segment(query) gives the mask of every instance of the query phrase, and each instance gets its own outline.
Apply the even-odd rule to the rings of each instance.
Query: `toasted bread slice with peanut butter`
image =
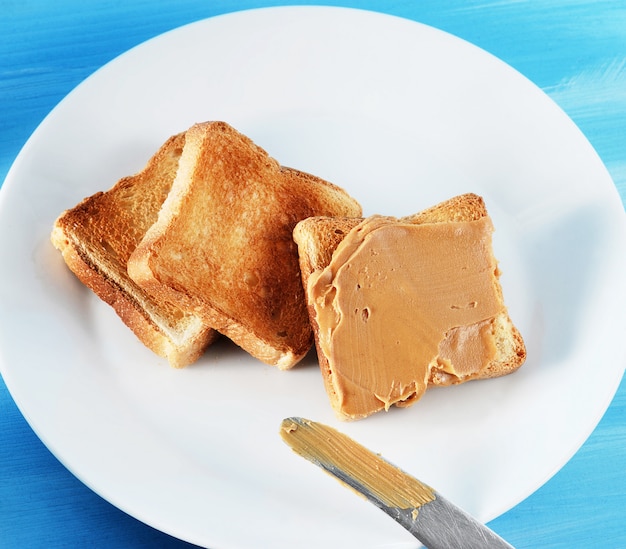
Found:
[[[513,324],[503,303],[502,290],[498,280],[499,272],[491,250],[490,220],[482,197],[472,194],[466,194],[448,200],[412,216],[400,219],[384,218],[371,221],[385,227],[399,225],[448,225],[461,232],[465,223],[486,222],[484,261],[490,262],[492,273],[485,274],[493,298],[502,303],[496,314],[464,330],[475,345],[489,347],[489,358],[478,367],[459,373],[450,358],[442,356],[442,346],[419,375],[427,374],[423,381],[415,380],[415,386],[389,387],[389,395],[394,392],[395,396],[368,393],[367,381],[372,373],[366,371],[368,366],[355,364],[351,380],[342,379],[341,366],[335,363],[335,345],[347,345],[346,341],[330,342],[328,321],[337,322],[337,314],[347,316],[347,312],[337,310],[336,297],[337,287],[324,294],[316,294],[312,289],[314,284],[333,284],[341,267],[347,268],[348,262],[336,257],[349,257],[341,244],[367,223],[365,219],[317,217],[304,220],[297,224],[293,235],[298,247],[303,285],[307,294],[308,308],[325,385],[332,406],[340,419],[357,419],[391,406],[408,406],[421,397],[426,387],[452,385],[475,379],[491,378],[509,374],[521,366],[526,356],[525,345],[519,332]],[[379,344],[386,345],[387,339],[402,345],[407,342],[395,341],[397,333],[383,333]],[[458,333],[452,328],[443,339],[454,339],[454,345],[461,346]],[[361,394],[358,406],[349,404],[350,391]],[[384,294],[388,289],[381,283],[370,290]],[[411,298],[400,291],[394,293],[397,299]],[[439,252],[442,258],[454,251],[442,248]],[[359,322],[346,319],[355,325],[350,328],[355,335]],[[383,359],[380,365],[370,367],[393,368],[391,364],[385,364]],[[337,353],[348,361],[354,355]],[[363,309],[370,318],[377,312]],[[339,263],[330,268],[334,257]],[[429,257],[427,261],[437,261],[437,257]],[[387,280],[387,273],[379,279]],[[358,283],[359,292],[364,291]],[[367,263],[361,270],[367,270]],[[482,339],[477,342],[478,333]]]
[[[173,367],[182,367],[195,361],[218,334],[191,310],[182,308],[160,297],[152,297],[131,280],[127,272],[127,262],[132,253],[154,222],[174,180],[185,141],[185,134],[181,133],[168,139],[138,174],[122,178],[111,190],[96,193],[60,215],[55,222],[51,237],[52,244],[60,250],[67,265],[81,281],[103,300],[112,306],[122,320],[148,348],[167,359]]]
[[[286,369],[292,367],[308,352],[313,342],[300,275],[296,245],[291,236],[297,221],[313,216],[361,216],[361,206],[342,189],[315,176],[282,166],[248,138],[223,122],[206,122],[188,129],[176,179],[156,221],[129,260],[129,274],[136,283],[156,298],[173,301],[185,310],[195,310],[209,324],[261,361]]]

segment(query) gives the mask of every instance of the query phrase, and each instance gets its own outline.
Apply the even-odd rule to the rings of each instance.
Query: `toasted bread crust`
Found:
[[[315,215],[361,215],[361,207],[344,190],[312,175],[282,166],[248,138],[222,121],[194,125],[188,131],[177,177],[156,221],[129,259],[129,275],[151,295],[169,299],[183,307],[197,311],[205,321],[258,359],[283,369],[290,368],[307,353],[313,342],[301,281],[296,246],[292,238],[293,227],[299,220]]]
[[[309,276],[314,272],[322,270],[330,263],[333,253],[348,232],[359,224],[363,219],[316,217],[303,220],[297,224],[293,233],[294,240],[298,246],[303,286],[307,288]],[[480,371],[464,377],[460,377],[445,372],[436,359],[432,364],[428,386],[445,386],[462,383],[470,380],[491,378],[506,375],[515,371],[522,365],[526,357],[526,348],[521,334],[513,324],[506,309],[492,321],[492,328],[496,350],[496,357]],[[451,221],[472,221],[488,215],[483,199],[479,196],[471,193],[452,198],[416,214],[400,219],[404,222],[415,223],[443,223]],[[319,344],[319,326],[314,305],[308,302],[307,306],[312,327],[321,370],[326,390],[335,411],[340,419],[356,419],[342,415],[341,409],[335,405],[337,398],[334,391],[330,364]],[[413,397],[395,404],[398,406],[407,406],[413,403]],[[502,290],[499,284],[495,290],[501,294]]]
[[[144,169],[136,175],[122,178],[110,191],[96,193],[60,215],[55,222],[51,237],[52,244],[60,250],[67,265],[74,274],[99,297],[114,308],[117,314],[144,344],[157,354],[168,359],[173,367],[182,367],[195,361],[218,333],[170,303],[160,302],[150,297],[129,278],[126,269],[127,260],[147,230],[156,219],[159,208],[167,196],[175,175],[185,138],[183,133],[170,138],[149,161]]]

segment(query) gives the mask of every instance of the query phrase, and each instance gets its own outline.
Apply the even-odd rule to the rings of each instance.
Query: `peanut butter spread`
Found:
[[[387,507],[402,509],[413,509],[414,521],[420,507],[434,500],[436,495],[433,489],[419,481],[356,442],[346,435],[328,426],[302,418],[286,418],[281,424],[280,434],[284,441],[298,454],[335,475],[353,488],[358,485],[361,494],[382,504]]]
[[[328,267],[311,275],[308,285],[309,302],[313,304],[319,329],[318,342],[328,362],[326,381],[335,409],[342,415],[351,418],[364,417],[376,411],[419,399],[426,389],[431,370],[434,366],[460,378],[478,371],[493,359],[495,352],[492,330],[492,319],[505,308],[497,282],[498,272],[491,246],[492,223],[487,215],[475,221],[414,224],[393,218],[375,216],[366,219],[349,233],[336,249]]]

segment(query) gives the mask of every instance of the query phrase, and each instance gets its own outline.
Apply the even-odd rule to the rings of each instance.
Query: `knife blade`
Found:
[[[346,435],[329,426],[299,417],[293,417],[282,420],[280,434],[284,441],[298,454],[337,478],[373,503],[404,527],[429,549],[512,549],[512,546],[491,530],[445,498],[433,489],[361,445]]]

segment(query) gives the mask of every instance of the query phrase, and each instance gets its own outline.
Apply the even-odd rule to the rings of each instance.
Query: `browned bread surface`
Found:
[[[296,246],[291,233],[298,220],[317,215],[360,216],[361,206],[339,187],[306,173],[283,167],[249,139],[224,122],[210,122],[195,125],[188,130],[177,177],[155,223],[130,258],[129,273],[136,282],[150,293],[160,298],[167,298],[199,313],[205,321],[257,358],[282,369],[290,368],[305,355],[313,341],[302,287]]]
[[[316,271],[321,271],[330,263],[333,253],[348,232],[359,224],[363,219],[316,217],[300,221],[294,230],[293,237],[298,246],[303,284],[306,289],[311,274]],[[443,386],[462,383],[474,379],[481,379],[501,376],[511,373],[520,367],[525,360],[526,350],[521,334],[513,324],[506,309],[493,320],[491,328],[496,348],[496,356],[486,367],[474,374],[462,377],[445,372],[439,361],[433,361],[428,386]],[[488,215],[483,199],[479,196],[471,193],[452,198],[411,216],[405,217],[399,221],[414,223],[442,223],[454,221],[460,222],[477,220]],[[333,404],[335,398],[332,381],[332,372],[328,359],[324,354],[318,342],[319,327],[317,322],[315,308],[309,302],[308,307],[310,319],[314,332],[319,361],[326,389]],[[405,401],[396,403],[396,406],[409,406],[412,402],[412,397]],[[496,290],[501,296],[502,290],[499,284]],[[340,412],[335,406],[335,410],[341,418]]]
[[[158,212],[172,185],[186,136],[182,133],[170,138],[153,156],[142,171],[135,175],[123,178],[109,191],[96,193],[61,214],[55,222],[51,237],[52,244],[60,250],[68,266],[81,281],[112,307],[143,343],[159,355],[167,358],[173,367],[182,367],[196,360],[217,334],[196,315],[187,312],[173,304],[148,295],[129,278],[127,271],[128,259],[149,228],[156,220]]]

